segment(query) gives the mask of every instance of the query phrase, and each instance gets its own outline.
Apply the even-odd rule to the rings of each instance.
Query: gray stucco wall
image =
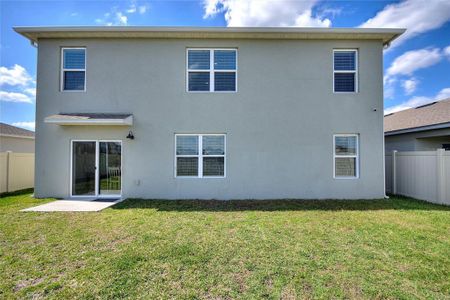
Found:
[[[18,153],[34,153],[35,151],[35,141],[34,139],[24,138],[14,137],[4,136],[0,136],[0,152],[10,151]]]
[[[450,129],[438,129],[436,130],[431,130],[420,132],[407,133],[403,134],[396,135],[386,136],[385,140],[385,144],[386,152],[395,150],[400,151],[433,151],[439,148],[442,148],[442,144],[446,143],[450,143]]]
[[[75,139],[123,139],[123,196],[144,198],[257,199],[284,198],[381,198],[384,194],[383,154],[382,43],[375,41],[186,40],[101,40],[87,39],[83,40],[43,40],[39,42],[37,91],[36,196],[41,197],[68,197],[70,185],[70,140]],[[222,179],[200,179],[174,178],[174,133],[227,133],[227,177]],[[186,51],[187,47],[238,47],[238,93],[186,93]],[[334,133],[360,133],[360,178],[352,180],[333,179],[333,137]],[[332,94],[332,48],[359,48],[359,94]],[[87,46],[87,92],[60,92],[60,50],[61,46]],[[129,112],[134,114],[134,127],[59,126],[43,123],[45,116],[62,112]],[[131,128],[136,138],[131,141],[124,138]]]

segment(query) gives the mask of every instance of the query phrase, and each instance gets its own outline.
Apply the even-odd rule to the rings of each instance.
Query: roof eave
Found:
[[[31,139],[35,139],[35,137],[33,136],[18,135],[10,134],[6,134],[0,133],[0,136],[5,137],[16,138]]]
[[[310,28],[288,27],[159,27],[137,26],[70,26],[66,27],[13,27],[14,30],[28,39],[33,43],[37,43],[40,38],[195,38],[199,39],[216,38],[268,39],[370,39],[381,40],[385,46],[387,45],[403,33],[406,29],[390,28]]]
[[[442,123],[436,124],[423,126],[411,128],[407,128],[389,131],[385,131],[385,136],[389,136],[403,134],[417,132],[433,130],[450,128],[450,122],[444,122],[446,123]]]

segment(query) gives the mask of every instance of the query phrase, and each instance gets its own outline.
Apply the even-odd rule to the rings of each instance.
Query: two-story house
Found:
[[[36,196],[86,199],[102,197],[129,197],[175,199],[201,199],[346,198],[380,198],[384,196],[383,72],[382,65],[382,49],[405,30],[398,29],[272,28],[66,27],[16,27],[16,31],[30,40],[38,49],[36,128]]]

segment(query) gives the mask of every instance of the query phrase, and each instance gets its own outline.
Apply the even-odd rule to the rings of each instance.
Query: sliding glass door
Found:
[[[99,142],[99,182],[99,195],[120,195],[121,191],[121,142]]]
[[[96,178],[96,142],[90,141],[78,141],[73,143],[72,162],[72,196],[96,196],[96,184],[95,186]]]
[[[121,162],[122,152],[121,141],[72,141],[72,164],[71,195],[75,197],[116,197],[121,195],[122,177],[122,171]]]

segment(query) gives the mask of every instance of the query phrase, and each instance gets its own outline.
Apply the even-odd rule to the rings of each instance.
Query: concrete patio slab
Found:
[[[84,212],[97,212],[117,204],[121,200],[113,201],[115,200],[98,202],[96,201],[90,201],[68,200],[59,200],[51,202],[45,204],[20,210],[26,212]]]

